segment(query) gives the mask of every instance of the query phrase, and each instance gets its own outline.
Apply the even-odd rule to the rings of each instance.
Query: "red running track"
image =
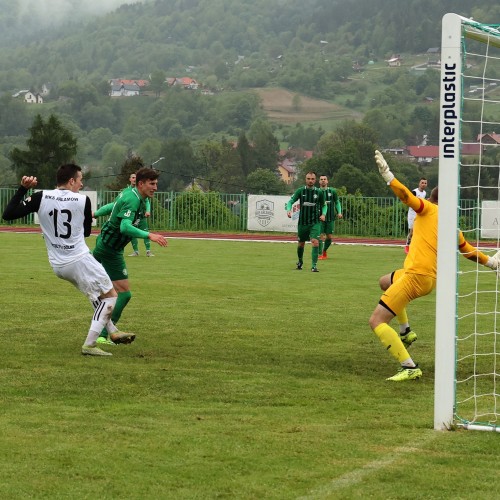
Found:
[[[194,232],[163,232],[162,230],[161,234],[168,238],[189,239],[204,239],[221,240],[244,241],[263,241],[286,242],[296,242],[297,240],[294,234],[287,235],[271,233],[216,233]],[[334,243],[339,244],[383,245],[395,245],[402,246],[405,244],[404,240],[376,238],[360,238],[334,237]],[[31,233],[41,233],[39,227],[12,226],[0,226],[0,232]],[[92,234],[97,235],[99,231],[93,229]]]

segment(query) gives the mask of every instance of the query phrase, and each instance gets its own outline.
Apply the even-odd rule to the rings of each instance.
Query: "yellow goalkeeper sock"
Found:
[[[382,323],[375,327],[374,332],[380,340],[384,346],[389,352],[399,363],[406,362],[411,359],[407,351],[398,334],[386,323]]]
[[[401,312],[401,313],[396,316],[400,327],[400,333],[405,333],[407,328],[408,326],[409,328],[409,321],[406,309],[405,307]]]

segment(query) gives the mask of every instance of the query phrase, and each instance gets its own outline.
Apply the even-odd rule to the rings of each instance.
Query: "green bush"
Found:
[[[191,191],[183,193],[176,197],[173,206],[172,223],[176,226],[171,229],[196,230],[220,230],[222,227],[225,230],[240,230],[240,216],[233,214],[231,210],[222,200],[218,193],[204,193],[200,191]]]

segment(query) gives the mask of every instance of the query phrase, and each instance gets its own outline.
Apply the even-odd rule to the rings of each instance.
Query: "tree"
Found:
[[[254,156],[257,167],[268,169],[274,172],[277,167],[279,149],[279,145],[278,141],[272,132],[270,124],[261,120],[258,120],[252,124],[249,133],[249,137],[252,143]]]
[[[302,100],[299,94],[295,93],[292,99],[292,109],[294,112],[298,112],[301,110],[302,106]]]
[[[23,134],[28,126],[30,121],[26,107],[26,104],[23,102],[21,96],[17,99],[7,95],[5,95],[0,98],[0,135],[5,136],[13,136]]]
[[[32,175],[38,177],[38,185],[43,188],[54,188],[55,174],[60,165],[73,161],[77,151],[77,141],[70,131],[63,126],[57,117],[51,114],[45,123],[40,114],[35,117],[32,127],[29,129],[30,135],[26,142],[28,150],[23,151],[16,147],[9,153],[9,157],[13,163],[17,175]]]
[[[337,186],[345,186],[348,192],[352,194],[359,192],[364,195],[379,196],[383,195],[384,185],[373,174],[375,167],[373,157],[374,152],[377,148],[376,139],[376,133],[371,127],[353,122],[346,122],[333,132],[323,136],[318,143],[318,154],[301,165],[301,173],[311,170],[328,175],[333,178],[333,184]],[[392,171],[399,172],[397,167]]]
[[[267,169],[260,168],[247,175],[247,189],[249,193],[256,194],[286,194],[288,187],[283,181],[278,178],[276,174]]]
[[[159,191],[177,190],[180,191],[195,178],[198,173],[202,168],[194,152],[191,142],[186,138],[170,139],[162,146],[161,154],[165,159],[164,163],[165,169],[159,178]]]
[[[242,132],[238,138],[237,149],[241,162],[241,166],[243,173],[245,177],[255,168],[255,162],[253,153],[252,149],[244,132]]]
[[[164,72],[160,70],[156,70],[151,73],[150,83],[149,88],[155,92],[156,97],[159,97],[162,91],[166,89],[166,76]]]
[[[116,176],[112,182],[107,185],[110,190],[121,190],[129,184],[129,179],[131,174],[137,172],[144,164],[143,160],[138,156],[133,153],[129,152],[127,157],[121,168],[120,174]]]

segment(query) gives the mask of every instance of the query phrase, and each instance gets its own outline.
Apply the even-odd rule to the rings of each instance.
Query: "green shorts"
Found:
[[[322,223],[318,222],[314,224],[303,225],[299,224],[298,227],[298,242],[305,242],[314,239],[318,239],[321,233],[321,224]]]
[[[325,235],[332,234],[333,234],[334,230],[334,221],[328,221],[330,222],[325,221],[320,223],[321,225],[321,234],[327,234]]]
[[[124,257],[123,250],[115,250],[111,249],[102,243],[100,236],[98,236],[95,247],[92,253],[96,259],[101,263],[112,281],[116,281],[128,279],[128,273]]]

